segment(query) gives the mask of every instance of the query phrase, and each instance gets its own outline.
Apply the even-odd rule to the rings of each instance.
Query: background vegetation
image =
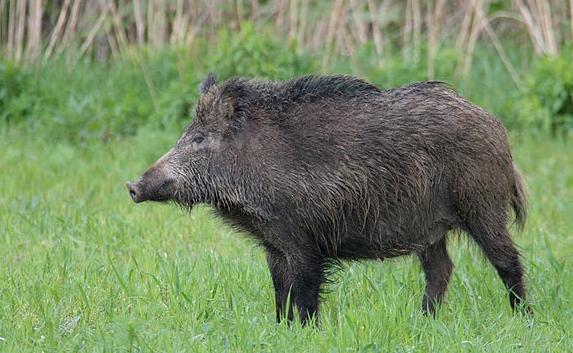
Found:
[[[334,72],[360,75],[383,87],[390,87],[417,80],[438,79],[449,82],[469,98],[491,110],[511,128],[557,133],[573,129],[572,5],[566,1],[526,0],[412,0],[402,1],[346,0],[324,1],[296,0],[257,1],[233,0],[190,1],[178,0],[93,1],[73,0],[0,0],[0,120],[3,125],[22,125],[50,136],[72,140],[84,139],[90,136],[107,139],[113,136],[134,134],[138,127],[152,122],[164,128],[179,120],[187,121],[199,79],[212,69],[222,78],[238,75],[280,79],[311,72]]]
[[[573,344],[568,331],[573,325],[573,284],[569,254],[573,251],[573,156],[570,139],[573,129],[573,1],[537,0],[398,1],[358,0],[315,1],[311,0],[242,1],[124,0],[0,0],[0,242],[0,351],[301,351],[403,351],[568,351]],[[529,184],[530,216],[525,232],[515,238],[523,253],[535,316],[531,319],[511,315],[500,280],[466,237],[452,238],[450,248],[457,268],[444,306],[436,319],[423,318],[418,310],[424,283],[416,260],[404,258],[382,264],[351,264],[337,275],[323,309],[320,329],[274,326],[271,284],[262,253],[250,241],[242,239],[200,207],[189,216],[170,206],[132,205],[122,182],[136,176],[167,149],[191,120],[201,78],[211,69],[223,79],[237,75],[281,80],[306,73],[346,73],[358,75],[385,88],[427,79],[446,80],[466,97],[496,114],[510,130],[514,154]]]

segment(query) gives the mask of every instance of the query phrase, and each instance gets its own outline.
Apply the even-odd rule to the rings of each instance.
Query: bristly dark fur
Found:
[[[513,163],[505,129],[495,117],[459,96],[453,89],[441,82],[424,82],[384,91],[360,79],[348,76],[307,76],[284,82],[269,82],[236,78],[217,84],[211,76],[206,79],[196,110],[196,118],[172,150],[147,172],[140,183],[142,190],[158,190],[165,196],[164,183],[161,174],[175,178],[171,199],[189,208],[196,203],[209,203],[222,218],[251,235],[265,248],[275,290],[277,317],[293,318],[293,307],[286,304],[289,293],[303,323],[317,314],[320,290],[332,265],[344,260],[381,259],[416,253],[428,279],[422,309],[432,314],[444,295],[453,267],[446,248],[446,233],[457,230],[467,232],[485,252],[509,290],[511,306],[516,307],[525,297],[525,288],[519,256],[507,229],[509,207],[514,209],[519,228],[525,223],[525,193],[519,173]]]

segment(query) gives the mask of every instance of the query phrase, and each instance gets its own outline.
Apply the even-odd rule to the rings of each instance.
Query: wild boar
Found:
[[[524,276],[519,254],[508,232],[510,207],[515,212],[517,226],[523,227],[527,211],[523,183],[512,158],[505,128],[495,117],[461,97],[447,85],[439,82],[424,82],[385,91],[360,79],[348,76],[307,76],[283,82],[270,82],[237,78],[218,83],[212,74],[202,82],[193,121],[173,147],[128,188],[134,201],[173,201],[189,209],[199,203],[210,204],[220,217],[254,237],[265,249],[275,291],[277,321],[284,317],[293,320],[293,303],[303,324],[317,315],[320,291],[328,269],[342,260],[382,259],[411,254],[417,255],[425,273],[426,287],[421,310],[432,315],[444,296],[453,268],[446,246],[448,232],[458,230],[467,233],[481,248],[507,287],[511,306],[515,309],[525,298]]]

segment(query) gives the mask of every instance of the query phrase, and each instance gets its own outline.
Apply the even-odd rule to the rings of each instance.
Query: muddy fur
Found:
[[[446,248],[447,232],[455,230],[465,231],[474,239],[497,270],[509,291],[511,306],[516,307],[525,297],[525,286],[518,252],[509,235],[510,207],[514,210],[519,228],[524,226],[526,212],[524,191],[520,175],[513,162],[505,129],[495,117],[465,100],[442,82],[424,82],[384,91],[357,78],[345,76],[308,76],[284,82],[268,82],[238,78],[219,83],[210,75],[202,84],[194,121],[171,150],[129,188],[135,201],[172,200],[190,209],[197,203],[209,203],[223,219],[254,237],[265,249],[275,290],[277,317],[293,318],[293,307],[286,305],[288,294],[304,323],[317,314],[320,290],[331,264],[343,260],[382,259],[411,254],[419,257],[428,282],[422,305],[424,311],[432,313],[444,295],[453,267]]]

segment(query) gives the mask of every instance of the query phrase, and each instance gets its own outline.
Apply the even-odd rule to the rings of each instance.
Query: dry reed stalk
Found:
[[[402,50],[404,59],[406,59],[410,56],[409,52],[411,48],[410,43],[411,34],[412,30],[412,7],[411,0],[407,0],[406,5],[404,18],[403,37],[403,41]]]
[[[204,11],[200,11],[199,7],[193,8],[192,4],[190,4],[190,8],[188,16],[188,20],[185,42],[186,47],[190,48],[197,34],[201,28],[204,28],[209,21],[211,14],[210,10]]]
[[[569,6],[570,14],[569,12],[570,19],[571,35],[571,41],[573,44],[573,0],[570,0],[569,2]],[[573,48],[572,49],[573,51]]]
[[[545,5],[541,2],[530,0],[527,5],[521,0],[516,0],[516,5],[521,15],[534,46],[535,53],[539,55],[546,54],[552,55],[557,53],[557,43],[556,43],[552,28],[551,20],[547,13],[548,11]]]
[[[155,13],[154,4],[154,0],[147,0],[147,38],[148,44],[151,44],[155,43],[156,38],[154,37],[155,29],[155,17],[154,11]]]
[[[167,43],[174,45],[190,45],[198,35],[211,39],[216,37],[219,28],[225,26],[234,29],[246,20],[251,20],[257,26],[273,22],[278,37],[296,40],[298,51],[326,49],[322,63],[326,65],[335,53],[355,53],[358,45],[369,42],[373,43],[378,62],[382,60],[384,47],[383,34],[386,11],[391,3],[403,13],[402,22],[399,26],[403,41],[403,54],[406,60],[420,61],[423,44],[428,43],[427,60],[428,77],[433,77],[440,38],[452,32],[460,57],[459,70],[466,73],[471,64],[477,41],[481,40],[483,30],[510,71],[510,64],[499,40],[497,26],[495,32],[490,23],[493,19],[502,18],[514,19],[524,24],[523,32],[527,33],[537,55],[557,55],[562,44],[573,42],[573,20],[573,0],[511,0],[512,9],[487,15],[485,10],[490,1],[480,0],[458,0],[451,6],[447,0],[408,0],[400,2],[389,0],[337,0],[330,3],[305,0],[276,0],[272,1],[250,0],[135,0],[131,3],[126,0],[60,0],[56,2],[43,0],[0,0],[0,49],[4,56],[29,64],[40,56],[45,60],[62,53],[75,41],[87,34],[80,47],[81,54],[102,43],[95,39],[104,27],[101,39],[109,42],[109,48],[115,56],[133,43],[160,47]],[[321,5],[329,5],[328,14],[316,20],[311,19],[312,10],[323,11]],[[59,6],[59,12],[51,12],[53,6]],[[482,16],[476,19],[476,6]]]
[[[380,18],[386,11],[389,1],[385,0],[380,6],[379,10],[376,9],[373,0],[367,0],[368,8],[372,25],[372,36],[377,57],[378,64],[382,64],[383,46],[383,41],[381,29],[381,24]]]
[[[88,49],[92,45],[97,34],[101,28],[107,16],[109,10],[108,6],[104,6],[104,7],[101,11],[100,15],[91,29],[82,45],[81,46],[79,52],[79,57],[83,56]]]
[[[497,36],[491,27],[488,20],[485,15],[483,9],[483,2],[481,7],[475,7],[475,16],[478,20],[482,29],[486,32],[504,65],[510,74],[510,76],[516,86],[516,88],[521,89],[522,85],[519,76],[510,61]]]
[[[483,0],[470,0],[470,4],[471,10],[473,14],[469,32],[469,36],[467,38],[467,43],[465,47],[465,51],[464,56],[462,67],[462,75],[467,76],[472,63],[473,53],[475,49],[475,46],[481,30],[480,26],[481,24],[479,17],[477,13],[477,8],[483,6]]]
[[[251,16],[250,20],[253,22],[255,22],[258,20],[260,13],[259,5],[258,0],[251,0]]]
[[[307,23],[308,11],[309,3],[308,5],[308,0],[302,0],[301,8],[300,23],[298,30],[297,37],[297,47],[299,51],[300,52],[303,47],[305,38],[305,34]]]
[[[211,17],[212,21],[213,22],[209,25],[212,26],[214,35],[216,33],[216,29],[220,24],[221,23],[227,19],[223,16],[225,15],[223,7],[220,3],[213,2],[212,13],[213,11],[213,16]]]
[[[166,5],[164,0],[148,0],[148,27],[147,25],[148,33],[148,42],[155,48],[161,47],[165,40],[166,36]]]
[[[0,43],[4,43],[4,38],[5,40],[7,35],[6,35],[4,27],[5,23],[4,18],[4,13],[6,5],[6,1],[8,0],[0,0]],[[0,46],[1,48],[1,44]]]
[[[235,6],[235,13],[237,21],[238,27],[240,28],[242,23],[244,22],[244,14],[242,0],[234,0]]]
[[[183,45],[185,44],[187,40],[187,36],[189,32],[188,28],[189,28],[190,24],[192,24],[192,20],[194,17],[194,12],[190,6],[189,5],[188,9],[184,14],[181,22],[181,26],[179,30],[180,32],[180,36],[178,42],[179,45]]]
[[[16,23],[16,5],[15,1],[9,1],[9,8],[8,13],[9,11],[8,28],[8,34],[7,53],[9,57],[13,57],[13,53],[15,44],[14,41],[15,41]]]
[[[349,32],[347,27],[345,26],[339,26],[338,29],[338,36],[344,44],[347,54],[353,64],[356,65],[356,48],[354,44],[354,41]]]
[[[111,51],[112,55],[114,58],[118,57],[119,53],[119,49],[116,40],[115,36],[113,35],[112,28],[108,26],[105,31],[105,37]]]
[[[200,28],[200,26],[188,26],[189,28],[186,34],[185,43],[186,47],[191,47],[192,44]],[[205,16],[201,22],[205,22],[206,18]]]
[[[467,46],[467,42],[469,35],[470,31],[470,27],[472,23],[473,11],[473,7],[471,6],[471,2],[464,2],[465,6],[463,10],[463,17],[458,33],[455,43],[455,46],[460,53],[465,51],[465,47]]]
[[[310,50],[315,50],[319,48],[324,48],[324,39],[328,30],[328,23],[325,21],[319,21],[315,24],[313,34],[310,38],[305,47]]]
[[[157,15],[158,23],[158,47],[163,46],[167,38],[167,29],[168,23],[167,25],[168,8],[166,0],[158,0],[158,17]]]
[[[433,62],[435,54],[435,46],[437,45],[435,41],[435,25],[436,25],[434,17],[434,0],[430,0],[427,7],[426,12],[426,28],[427,54],[427,62],[426,64],[427,68],[426,77],[429,79],[433,78],[434,72],[434,64]]]
[[[33,35],[34,27],[34,4],[30,4],[27,15],[24,19],[26,22],[24,26],[25,34],[27,40],[23,43],[24,49],[23,56],[23,60],[26,61],[30,58],[30,51],[32,50],[31,46],[33,45],[34,37],[33,39],[34,33]]]
[[[543,51],[543,41],[540,34],[537,30],[538,28],[534,25],[533,20],[528,8],[525,5],[522,0],[516,0],[516,6],[520,13],[525,24],[531,40],[534,46],[534,50],[536,54],[541,54]]]
[[[433,9],[431,6],[427,11],[428,19],[427,23],[428,29],[428,50],[427,75],[430,80],[434,77],[434,65],[435,55],[437,51],[438,44],[438,37],[440,30],[440,25],[442,18],[443,11],[445,4],[445,0],[437,0]]]
[[[288,0],[277,0],[275,3],[275,7],[274,12],[276,15],[276,23],[278,30],[282,30],[284,27],[286,8],[288,4],[286,4]]]
[[[422,15],[421,5],[419,0],[412,0],[412,19],[413,23],[412,28],[413,26],[413,58],[414,62],[418,62],[420,57],[421,45],[421,39]]]
[[[26,52],[26,58],[28,62],[36,62],[39,56],[41,48],[42,22],[41,20],[43,11],[43,7],[42,0],[37,0],[34,2],[30,3],[30,9],[28,19],[28,25],[27,29],[28,35],[28,40]]]
[[[59,14],[57,21],[49,41],[49,43],[45,53],[44,54],[44,60],[50,59],[50,57],[62,30],[63,30],[68,9],[71,0],[65,0]]]
[[[170,44],[175,45],[179,43],[182,33],[184,33],[184,14],[183,16],[184,9],[184,5],[183,0],[176,0],[176,7],[175,16],[173,21],[170,39]]]
[[[79,19],[81,4],[82,0],[74,0],[70,14],[68,26],[66,28],[63,36],[62,43],[57,53],[60,53],[71,43],[72,39],[77,33],[77,26]]]
[[[544,13],[544,6],[539,1],[533,0],[529,0],[530,5],[529,6],[533,9],[532,14],[535,20],[536,25],[537,25],[542,36],[546,51],[549,52],[551,51],[551,43],[548,42],[548,32],[546,22],[545,24],[546,17]]]
[[[486,32],[490,38],[491,41],[499,55],[502,62],[510,74],[511,77],[517,88],[520,89],[522,87],[520,78],[517,72],[511,63],[502,45],[497,36],[489,24],[490,23],[486,23],[485,28],[484,26]],[[488,21],[485,18],[484,21]]]
[[[343,11],[343,0],[336,0],[333,6],[327,29],[325,41],[325,52],[323,56],[322,66],[323,70],[328,65],[333,48],[335,37],[336,31],[341,15]]]
[[[538,0],[538,7],[542,20],[542,26],[543,32],[547,41],[549,54],[553,55],[557,54],[558,50],[558,42],[557,44],[554,28],[555,26],[552,19],[550,1]]]
[[[298,0],[290,0],[289,13],[289,22],[288,39],[292,39],[296,38],[296,34],[298,31]]]
[[[555,34],[556,41],[558,46],[558,52],[559,50],[559,45],[565,38],[561,36],[561,32],[559,27],[561,22],[559,14],[561,13],[565,22],[567,18],[566,12],[567,14],[567,6],[566,1],[560,0],[551,0],[551,9],[550,14],[551,18],[551,22],[553,25],[553,31]]]
[[[137,42],[139,45],[143,45],[145,40],[145,25],[142,13],[141,0],[134,0],[133,5],[134,3],[134,15],[136,30]]]
[[[368,39],[366,27],[361,17],[361,11],[364,3],[357,4],[356,0],[350,0],[350,8],[352,13],[352,17],[354,25],[356,36],[360,44],[367,43]]]
[[[114,0],[108,0],[108,7],[110,10],[112,17],[113,25],[115,33],[115,41],[118,47],[118,52],[122,51],[127,49],[128,43],[124,31],[122,27],[122,22],[116,7]]]
[[[403,55],[405,60],[411,59],[415,62],[419,61],[420,44],[421,22],[421,8],[419,0],[408,0],[406,4],[405,23],[403,34]]]
[[[371,23],[372,29],[372,36],[373,40],[378,63],[380,63],[380,59],[382,54],[381,45],[382,41],[381,40],[380,27],[379,18],[380,14],[376,10],[373,0],[367,0],[367,5]]]
[[[17,63],[22,59],[24,44],[25,35],[26,13],[26,0],[19,0],[17,8],[17,16],[18,24],[15,37],[16,45],[14,59]]]
[[[532,9],[531,12],[534,22],[537,27],[540,34],[543,39],[544,46],[545,52],[550,52],[550,43],[547,41],[548,37],[547,30],[545,22],[545,16],[543,12],[543,5],[538,2],[540,1],[532,0],[528,0],[529,5],[528,6]]]

